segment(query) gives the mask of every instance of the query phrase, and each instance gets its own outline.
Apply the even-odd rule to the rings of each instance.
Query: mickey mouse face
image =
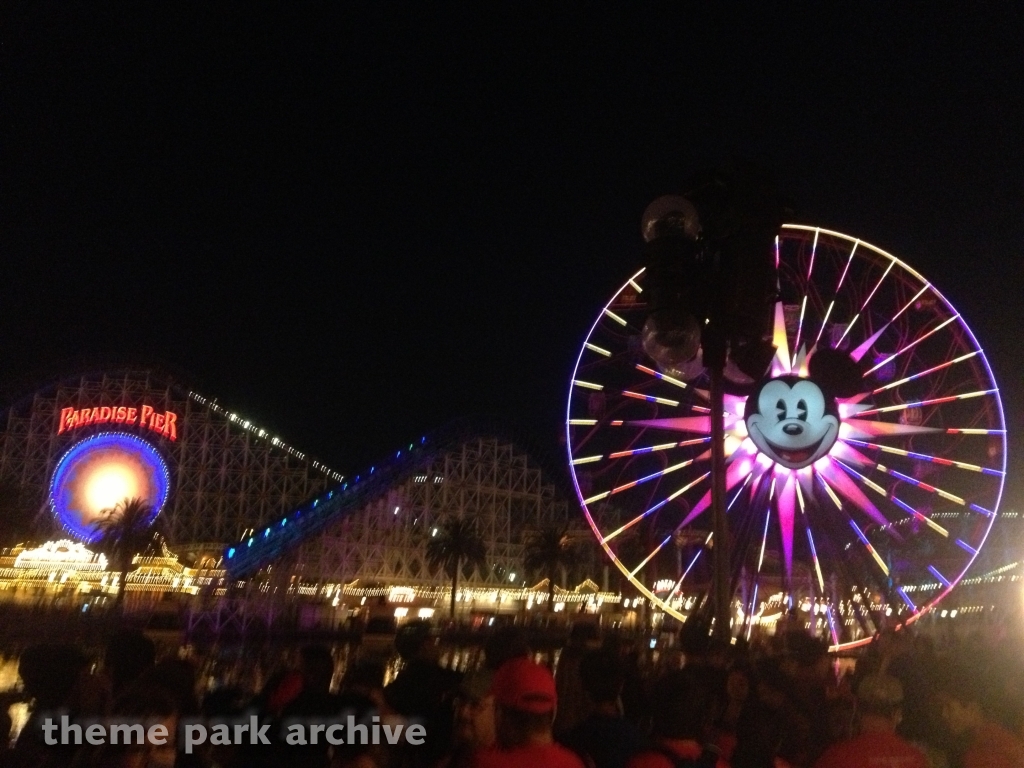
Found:
[[[838,413],[834,398],[827,396],[814,381],[789,375],[765,381],[759,390],[748,398],[745,416],[745,421],[749,436],[759,451],[784,467],[797,469],[810,465],[829,451],[837,439],[839,427]]]

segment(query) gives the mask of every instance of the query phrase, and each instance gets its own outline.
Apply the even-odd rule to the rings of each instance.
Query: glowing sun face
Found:
[[[765,381],[747,401],[745,419],[748,435],[759,451],[783,467],[799,469],[810,465],[829,452],[838,437],[839,421],[834,400],[826,395],[816,383],[809,379],[787,375]]]
[[[155,448],[147,442],[134,436],[120,433],[100,433],[77,443],[71,447],[58,464],[51,482],[50,500],[57,518],[65,529],[86,542],[92,542],[99,536],[95,526],[106,510],[127,499],[140,498],[152,506],[154,520],[166,502],[169,489],[169,474],[165,463]]]

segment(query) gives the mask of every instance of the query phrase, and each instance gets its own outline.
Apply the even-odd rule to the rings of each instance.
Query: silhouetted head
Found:
[[[147,670],[154,666],[156,655],[155,644],[139,630],[127,629],[116,632],[110,637],[107,643],[104,659],[104,663],[110,677],[115,695],[136,680]]]
[[[514,658],[530,656],[530,648],[522,629],[512,626],[498,628],[484,644],[485,667],[493,671],[498,669],[507,661]]]
[[[18,670],[26,691],[34,698],[38,709],[50,709],[60,707],[66,703],[80,675],[88,663],[84,655],[75,647],[67,644],[51,643],[44,643],[29,647],[21,654]]]

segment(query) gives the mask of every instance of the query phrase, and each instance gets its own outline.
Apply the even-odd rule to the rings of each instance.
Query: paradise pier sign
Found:
[[[155,410],[152,406],[144,405],[140,408],[120,406],[110,406],[76,409],[72,407],[63,408],[60,413],[58,429],[59,434],[87,426],[105,424],[135,425],[158,433],[172,441],[177,441],[177,414],[169,410],[162,412]]]

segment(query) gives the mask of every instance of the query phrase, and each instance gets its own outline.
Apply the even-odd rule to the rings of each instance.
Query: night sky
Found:
[[[806,6],[786,14],[670,7],[597,12],[597,3],[541,13],[508,6],[377,3],[282,4],[276,12],[254,3],[158,3],[146,8],[31,1],[0,8],[0,381],[38,381],[73,360],[158,359],[185,372],[200,390],[346,473],[359,470],[409,439],[469,413],[502,420],[556,452],[571,367],[587,329],[606,299],[640,263],[639,216],[653,197],[679,190],[693,171],[739,157],[771,167],[796,206],[797,220],[843,231],[889,250],[922,272],[953,302],[976,332],[1002,385],[1011,431],[1011,489],[1024,490],[1020,421],[1024,410],[1021,252],[1024,246],[1024,19],[1017,3],[976,3],[944,16],[934,3],[870,14],[854,8],[817,15]]]

